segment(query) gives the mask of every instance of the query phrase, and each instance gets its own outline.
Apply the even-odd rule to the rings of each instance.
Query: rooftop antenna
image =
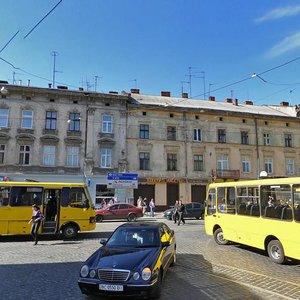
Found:
[[[136,89],[137,87],[137,79],[132,79],[134,80],[129,80],[129,82],[135,82],[135,85],[134,83]]]
[[[199,71],[193,72],[192,69],[200,69],[196,67],[188,67],[189,71],[189,74],[187,75],[189,79],[190,91],[190,98],[192,98],[192,78],[201,78],[203,79],[204,93],[204,99],[206,99],[206,89],[205,76],[205,72],[203,71]],[[202,74],[201,76],[197,76],[197,74]]]
[[[102,78],[97,75],[95,75],[94,78],[95,79],[94,84],[94,91],[97,92],[97,88],[98,78]]]
[[[55,73],[59,71],[56,70],[56,57],[58,54],[58,52],[54,51],[52,51],[51,54],[53,57],[53,74],[52,87],[55,88]]]

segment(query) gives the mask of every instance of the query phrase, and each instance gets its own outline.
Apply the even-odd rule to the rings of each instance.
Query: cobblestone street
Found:
[[[299,262],[290,262],[286,265],[279,265],[272,263],[264,253],[241,245],[218,246],[211,237],[205,235],[203,220],[187,220],[185,225],[178,226],[158,216],[151,220],[156,221],[163,221],[176,231],[177,243],[177,265],[170,269],[164,282],[161,299],[209,299],[300,299],[300,267]],[[41,237],[41,242],[35,247],[29,237],[1,237],[0,250],[1,250],[0,267],[1,299],[85,299],[78,287],[77,282],[80,266],[86,258],[99,247],[99,239],[108,237],[111,233],[121,222],[111,222],[97,223],[96,231],[88,233],[81,233],[77,240],[65,241],[61,239],[49,237]]]

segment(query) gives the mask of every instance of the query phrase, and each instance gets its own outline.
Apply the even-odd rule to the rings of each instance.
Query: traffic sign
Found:
[[[110,188],[130,188],[137,189],[138,187],[138,174],[128,173],[108,173],[107,176],[107,187]]]

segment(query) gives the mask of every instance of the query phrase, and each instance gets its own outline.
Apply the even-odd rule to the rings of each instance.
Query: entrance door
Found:
[[[155,185],[141,184],[139,184],[137,189],[134,190],[134,203],[135,207],[137,204],[137,200],[141,195],[142,199],[147,198],[147,206],[152,197],[153,198],[155,199]]]
[[[43,223],[42,232],[45,233],[56,233],[59,227],[60,200],[61,196],[61,190],[57,189],[45,189],[44,194],[43,213],[45,218]]]
[[[192,184],[191,189],[192,202],[198,202],[203,204],[205,203],[206,195],[206,186],[204,185],[193,185]]]
[[[179,200],[179,184],[177,183],[167,183],[167,207],[173,206],[176,200]]]

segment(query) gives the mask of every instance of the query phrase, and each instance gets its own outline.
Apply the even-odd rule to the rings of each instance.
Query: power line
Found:
[[[0,53],[5,49],[16,36],[19,32],[19,29],[10,39],[4,46],[0,51]]]

